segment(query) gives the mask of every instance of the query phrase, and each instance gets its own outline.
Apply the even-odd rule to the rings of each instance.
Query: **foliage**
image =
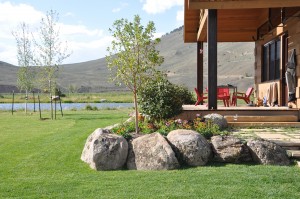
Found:
[[[94,107],[89,104],[88,104],[85,106],[85,110],[96,111],[98,110],[98,107],[94,106]]]
[[[133,122],[126,122],[128,123],[124,123],[113,128],[112,131],[117,134],[122,136],[126,139],[130,139],[132,137],[131,134],[131,133],[135,131],[135,123]]]
[[[159,56],[159,52],[155,49],[155,45],[160,42],[160,39],[153,39],[155,31],[154,23],[150,21],[145,28],[141,23],[141,19],[137,14],[134,18],[133,22],[130,22],[126,19],[115,20],[112,29],[109,29],[114,39],[111,44],[112,46],[106,50],[110,53],[106,58],[109,70],[113,71],[111,78],[117,84],[124,84],[134,95],[135,115],[138,115],[138,109],[137,94],[141,88],[145,86],[151,78],[155,77],[156,73],[155,67],[159,65],[163,62],[163,58]],[[135,126],[136,128],[136,132],[138,132],[138,121],[136,116]]]
[[[18,76],[17,81],[17,85],[19,89],[27,92],[31,91],[33,89],[34,85],[35,72],[31,66],[33,62],[33,51],[31,43],[31,38],[28,25],[24,22],[19,25],[19,30],[13,31],[12,33],[15,38],[17,46],[17,56],[19,68],[17,76]]]
[[[155,132],[158,132],[165,136],[170,132],[177,129],[182,129],[195,130],[206,138],[209,139],[213,136],[218,135],[226,135],[229,133],[226,131],[220,131],[218,125],[214,124],[209,120],[208,121],[204,121],[204,119],[199,116],[193,120],[187,121],[189,120],[174,119],[162,120],[158,122],[156,121],[151,121],[144,119],[144,120],[140,118],[139,121],[139,129],[141,133],[147,134]],[[134,130],[134,123],[132,122],[126,122],[121,125],[114,128],[112,132],[129,137],[130,135]]]
[[[145,114],[158,121],[163,119],[167,119],[177,115],[182,111],[182,105],[186,103],[192,103],[194,100],[193,95],[185,87],[181,86],[175,85],[170,82],[163,76],[160,78],[155,79],[148,83],[148,85],[142,89],[138,96],[140,102],[141,112]]]
[[[56,86],[52,87],[52,84],[56,85],[56,81],[58,74],[59,69],[59,65],[67,58],[72,54],[68,52],[67,42],[64,43],[60,41],[60,34],[58,24],[58,14],[55,10],[51,10],[46,13],[46,17],[42,18],[40,27],[39,32],[39,36],[38,40],[35,40],[35,44],[38,56],[34,58],[35,63],[42,68],[40,72],[40,85],[42,86],[42,90],[48,88],[51,93]]]

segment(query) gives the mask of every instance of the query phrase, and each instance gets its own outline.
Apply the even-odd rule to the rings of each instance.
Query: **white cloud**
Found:
[[[102,36],[103,34],[103,30],[97,29],[91,30],[86,27],[87,26],[81,25],[72,25],[64,24],[60,23],[60,33],[64,35],[75,35],[82,34],[88,36]]]
[[[13,25],[20,23],[20,21],[26,21],[26,23],[31,24],[37,23],[41,18],[43,15],[43,13],[34,9],[32,6],[24,4],[19,4],[15,5],[10,3],[11,2],[5,2],[1,3],[0,1],[0,23],[9,23]]]
[[[144,9],[147,13],[152,14],[162,13],[171,8],[175,6],[183,6],[184,2],[183,0],[140,0],[143,4],[143,11]]]
[[[177,12],[176,19],[178,23],[179,23],[183,24],[184,18],[184,10],[183,9],[178,11]]]
[[[115,8],[111,11],[114,13],[118,13],[117,12],[121,11],[121,8]]]
[[[71,12],[68,12],[66,13],[62,16],[69,17],[74,17],[75,15],[75,14]]]
[[[128,3],[122,3],[121,2],[120,7],[115,8],[111,11],[114,13],[120,12],[121,10],[128,6]]]
[[[62,42],[67,41],[68,48],[74,53],[63,63],[71,63],[82,62],[100,58],[104,57],[106,53],[106,48],[112,41],[111,37],[105,35],[104,31],[100,29],[92,29],[88,27],[81,24],[68,24],[60,22],[59,24],[60,30],[60,39]],[[17,65],[17,52],[15,40],[11,33],[13,30],[17,30],[17,28],[20,23],[25,21],[30,27],[34,27],[32,32],[36,39],[38,39],[36,29],[40,22],[41,18],[45,16],[43,13],[37,10],[33,7],[29,5],[23,4],[13,4],[9,2],[0,3],[0,61],[4,61],[12,64]],[[74,16],[74,13],[67,13],[63,16]]]
[[[109,36],[104,36],[104,37],[94,40],[92,40],[88,42],[72,41],[68,43],[69,47],[73,49],[73,53],[69,59],[67,61],[71,63],[83,62],[84,61],[92,60],[104,57],[107,53],[108,54],[106,50],[107,48],[110,44],[113,38]]]

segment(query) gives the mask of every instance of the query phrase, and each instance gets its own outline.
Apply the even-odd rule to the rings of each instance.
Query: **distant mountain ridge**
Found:
[[[184,85],[188,87],[191,91],[196,85],[196,50],[196,44],[187,44],[183,42],[183,29],[180,27],[161,37],[161,41],[157,46],[157,50],[159,50],[165,61],[159,68],[159,69],[167,72],[169,80],[174,83]],[[238,85],[238,90],[244,91],[249,86],[254,84],[254,43],[218,43],[218,84],[227,84]],[[107,68],[105,58],[79,63],[62,65],[61,68],[58,83],[65,91],[68,91],[71,87],[79,92],[97,92],[123,90],[126,88],[122,87],[118,87],[109,81],[109,77],[110,73]],[[6,90],[15,87],[17,80],[17,75],[18,67],[2,61],[0,61],[0,92],[10,92]],[[204,87],[207,87],[207,55],[206,44],[204,47]]]

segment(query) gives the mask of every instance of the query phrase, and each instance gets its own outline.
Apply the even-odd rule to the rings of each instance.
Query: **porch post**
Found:
[[[202,41],[198,41],[197,44],[197,88],[201,96],[203,93],[203,43]],[[202,104],[203,104],[203,102],[199,103]]]
[[[209,9],[211,10],[208,10],[208,32],[207,36],[208,46],[208,109],[217,109],[217,10],[213,9]]]

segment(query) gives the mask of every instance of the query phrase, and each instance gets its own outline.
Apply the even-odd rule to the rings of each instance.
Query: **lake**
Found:
[[[86,105],[90,105],[93,107],[97,107],[98,109],[115,108],[129,108],[134,107],[134,104],[132,103],[62,103],[62,109],[65,110],[78,109],[76,110],[85,109]],[[0,110],[11,110],[12,108],[12,104],[10,103],[0,103]],[[14,110],[26,109],[25,108],[25,103],[15,103],[14,106]],[[50,103],[41,103],[41,110],[50,110]],[[34,109],[34,103],[27,103],[27,110],[29,110],[33,111]],[[60,105],[58,102],[56,105],[57,110],[60,110]],[[35,103],[35,110],[38,111],[38,103]],[[54,108],[54,102],[53,104],[53,110]]]

